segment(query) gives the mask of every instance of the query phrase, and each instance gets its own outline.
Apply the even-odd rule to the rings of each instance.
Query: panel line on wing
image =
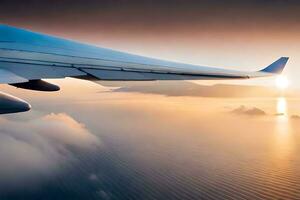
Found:
[[[196,74],[175,73],[169,72],[165,73],[151,72],[136,71],[116,70],[97,69],[93,68],[80,68],[80,70],[85,72],[94,77],[101,80],[116,80],[121,81],[119,80],[132,81],[141,80],[145,81],[158,80],[191,80],[212,79],[222,79],[226,78],[237,79],[241,79],[250,78],[247,76],[240,76],[218,75]]]

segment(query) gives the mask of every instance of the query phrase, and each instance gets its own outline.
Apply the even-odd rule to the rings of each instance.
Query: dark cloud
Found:
[[[146,32],[150,30],[169,32],[178,31],[186,31],[183,27],[187,28],[188,32],[197,32],[206,28],[220,29],[227,31],[246,29],[261,29],[265,31],[269,29],[284,30],[283,28],[293,29],[298,28],[289,25],[298,23],[300,5],[299,1],[286,1],[282,0],[272,1],[253,1],[255,0],[243,1],[232,0],[226,1],[220,1],[172,0],[163,1],[153,0],[144,0],[140,1],[134,0],[106,0],[102,1],[92,0],[70,0],[56,1],[46,0],[42,1],[36,0],[23,1],[19,0],[1,0],[0,16],[3,23],[11,23],[22,26],[48,27],[48,30],[52,28],[69,28],[76,26],[84,27],[81,31],[110,31],[112,32],[117,30],[123,33],[131,30],[133,35],[137,32]]]

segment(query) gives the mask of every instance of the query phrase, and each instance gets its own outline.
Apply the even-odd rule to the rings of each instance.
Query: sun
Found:
[[[289,85],[289,83],[288,79],[284,76],[281,75],[277,77],[276,80],[276,84],[277,88],[282,90],[286,89]]]

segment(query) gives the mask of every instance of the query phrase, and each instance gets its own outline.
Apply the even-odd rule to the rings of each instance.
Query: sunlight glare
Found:
[[[283,97],[281,97],[277,99],[277,114],[280,115],[287,115],[287,103],[285,98]]]
[[[289,82],[287,78],[284,76],[278,76],[276,80],[276,84],[277,88],[282,90],[287,88],[289,86]]]

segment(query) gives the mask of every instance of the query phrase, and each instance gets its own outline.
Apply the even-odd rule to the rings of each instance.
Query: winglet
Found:
[[[265,72],[275,74],[280,74],[283,70],[287,63],[289,58],[287,57],[282,57],[264,69],[259,72]]]

